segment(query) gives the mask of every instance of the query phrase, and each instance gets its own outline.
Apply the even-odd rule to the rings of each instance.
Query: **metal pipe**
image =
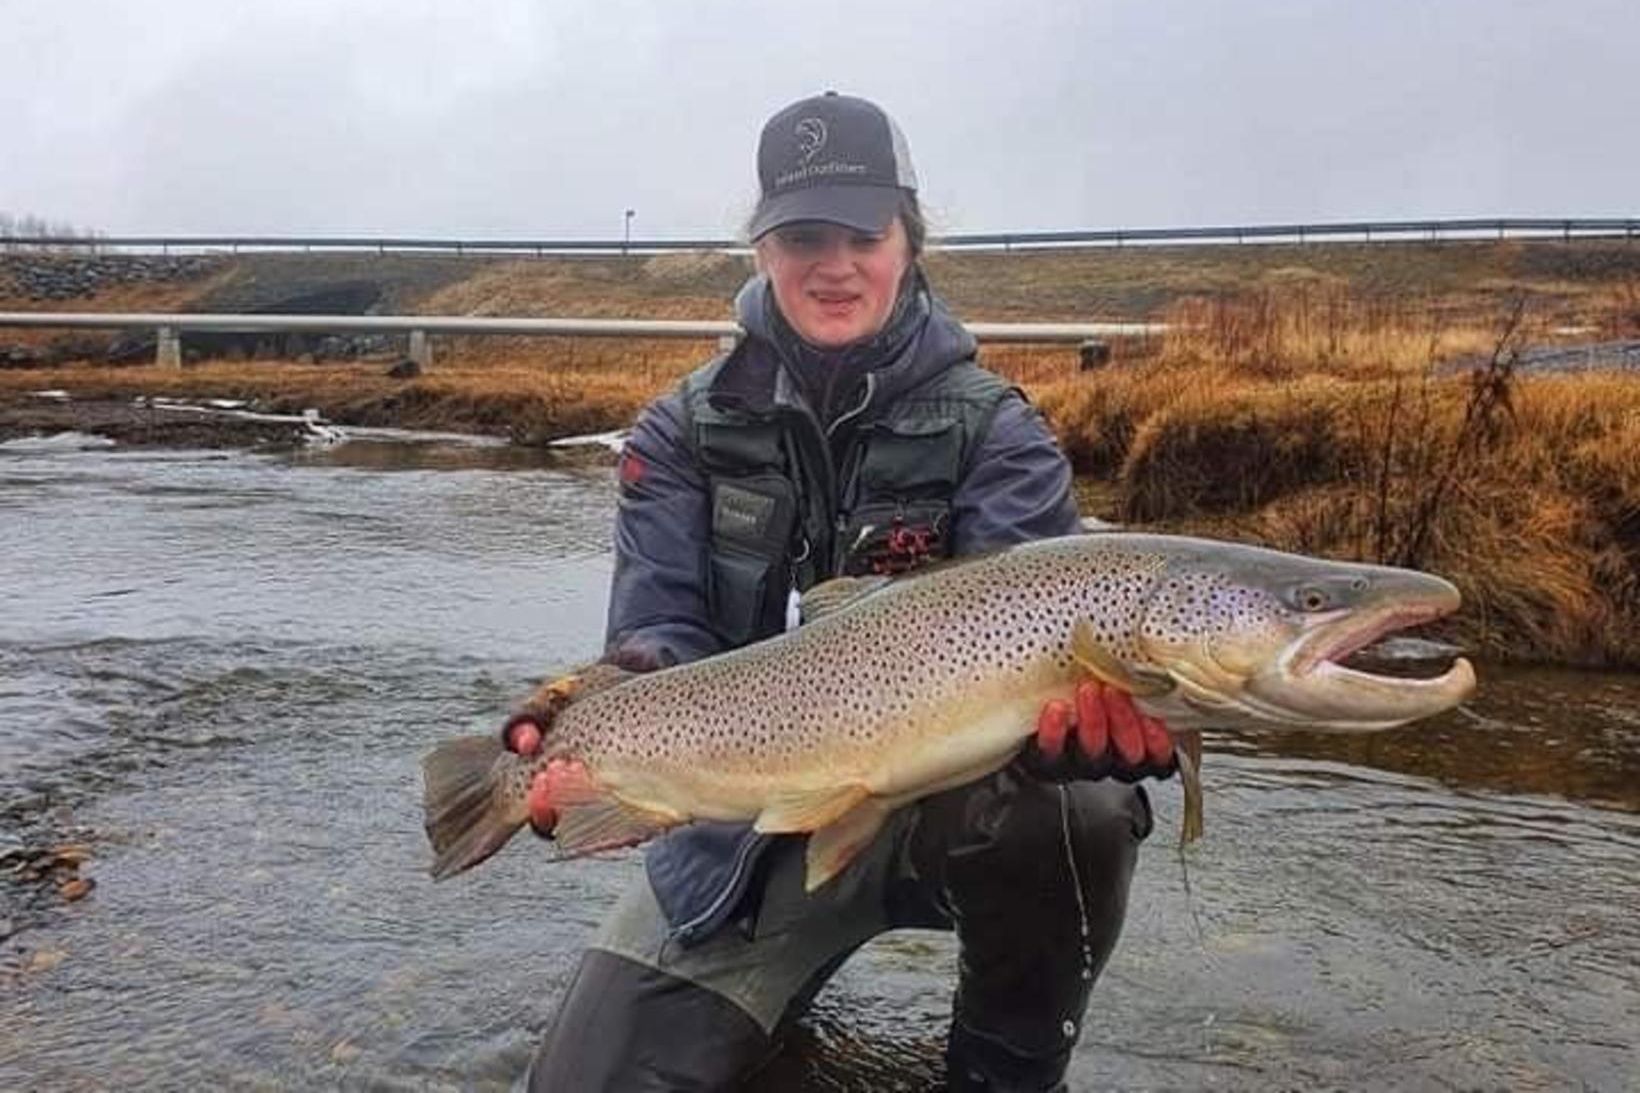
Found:
[[[738,338],[744,333],[733,321],[504,317],[112,313],[0,312],[0,326],[111,329],[164,329],[245,333],[410,333],[421,330],[427,334],[564,336],[709,339]],[[1146,335],[1164,330],[1161,324],[1125,322],[1054,323],[975,323],[964,324],[977,339],[988,341],[1077,343],[1090,338]]]

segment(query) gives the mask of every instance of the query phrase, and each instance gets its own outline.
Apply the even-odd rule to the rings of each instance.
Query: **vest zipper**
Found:
[[[723,908],[725,904],[741,887],[740,881],[753,851],[767,841],[766,837],[749,830],[738,845],[728,881],[705,910],[690,921],[672,928],[667,933],[668,939],[686,943],[689,935],[711,921]]]
[[[857,406],[835,419],[830,426],[825,429],[825,436],[829,444],[837,428],[847,421],[857,417],[867,409],[874,393],[876,372],[867,372],[865,379],[865,390],[863,398]]]
[[[867,372],[865,379],[865,391],[860,403],[851,410],[839,416],[824,431],[825,466],[827,471],[827,497],[828,511],[832,512],[831,556],[826,560],[826,577],[835,576],[843,547],[840,543],[840,536],[846,525],[845,516],[837,510],[842,500],[837,494],[839,488],[837,479],[839,469],[834,463],[831,442],[838,427],[864,413],[869,406],[875,391],[876,372]],[[851,441],[850,450],[856,445]],[[845,461],[849,454],[845,451]]]

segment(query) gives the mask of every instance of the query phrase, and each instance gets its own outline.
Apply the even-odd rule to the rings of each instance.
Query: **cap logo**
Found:
[[[808,117],[800,120],[795,127],[795,135],[798,141],[800,154],[799,165],[806,166],[826,145],[828,138],[827,126],[822,119],[815,117]]]

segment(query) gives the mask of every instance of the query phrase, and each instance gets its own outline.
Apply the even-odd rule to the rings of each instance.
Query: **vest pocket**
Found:
[[[775,568],[769,559],[719,548],[711,551],[708,594],[712,620],[725,642],[731,646],[739,646],[762,636],[761,624],[769,594],[770,573]]]
[[[783,556],[790,544],[796,511],[795,491],[789,481],[775,474],[712,479],[712,532],[714,540],[771,557]]]
[[[796,497],[791,482],[774,474],[756,474],[732,478],[720,477],[712,480],[712,542],[708,588],[708,605],[714,627],[728,644],[735,646],[782,631],[785,623],[785,578],[796,515]]]
[[[904,497],[947,494],[958,482],[963,446],[963,432],[955,418],[905,420],[879,424],[869,436],[859,475],[860,484],[865,495]]]
[[[943,500],[872,502],[857,508],[841,527],[838,543],[840,556],[837,571],[847,576],[899,574],[950,555],[950,505]]]

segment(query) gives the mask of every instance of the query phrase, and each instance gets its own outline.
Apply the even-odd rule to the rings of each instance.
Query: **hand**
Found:
[[[537,690],[519,712],[507,720],[501,728],[502,741],[505,747],[524,758],[531,758],[539,754],[547,732],[558,711],[572,700],[578,688],[577,676],[569,675],[552,681]],[[526,798],[531,829],[538,837],[551,839],[558,815],[551,804],[548,772],[544,766],[534,771]]]
[[[546,739],[546,730],[552,723],[553,711],[528,711],[508,717],[507,724],[502,725],[502,741],[509,751],[530,759],[541,752],[541,740]],[[554,809],[544,765],[530,777],[530,788],[525,795],[525,802],[530,808],[530,829],[543,839],[552,839],[554,826],[558,825],[558,809]]]
[[[500,729],[504,747],[526,759],[539,754],[548,730],[559,711],[580,697],[619,684],[637,672],[654,670],[672,663],[670,655],[657,655],[636,647],[623,647],[615,650],[604,659],[543,684]],[[543,767],[534,773],[526,796],[530,825],[537,836],[550,839],[557,820],[557,810],[552,806],[548,771]]]
[[[1048,701],[1039,712],[1037,730],[1020,756],[1025,770],[1035,776],[1055,781],[1112,777],[1128,783],[1147,777],[1170,778],[1178,768],[1173,742],[1164,722],[1139,712],[1129,694],[1095,680],[1077,686],[1074,703],[1059,699]]]

